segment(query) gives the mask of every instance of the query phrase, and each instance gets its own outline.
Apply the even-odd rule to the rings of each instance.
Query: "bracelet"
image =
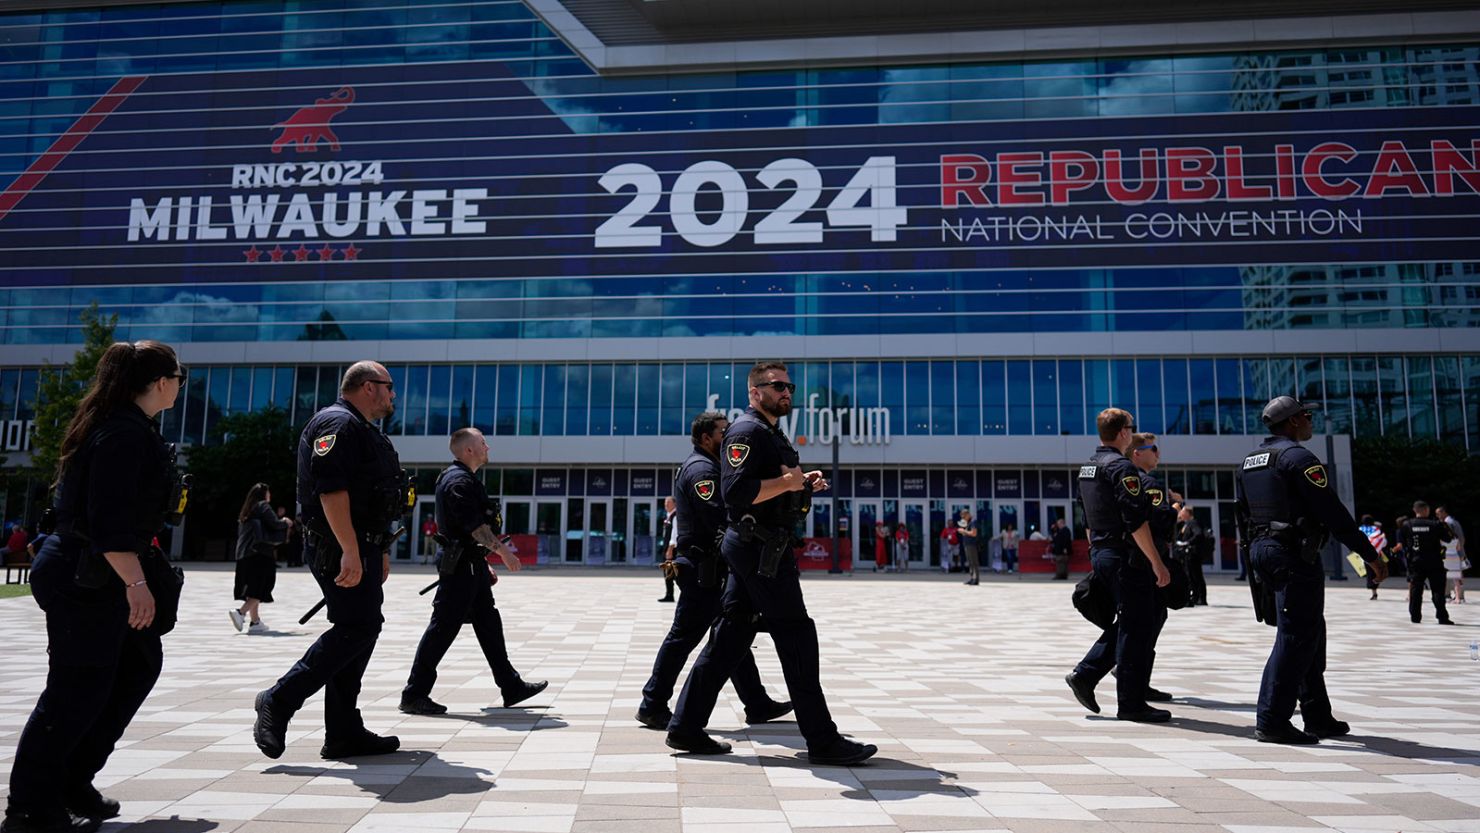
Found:
[[[127,590],[132,588],[147,584],[147,579],[141,579],[137,581],[126,585]]]

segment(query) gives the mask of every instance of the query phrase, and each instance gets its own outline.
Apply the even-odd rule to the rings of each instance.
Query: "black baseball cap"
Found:
[[[1318,410],[1319,406],[1303,403],[1291,396],[1283,395],[1270,400],[1263,409],[1261,419],[1267,425],[1274,425],[1306,411]]]

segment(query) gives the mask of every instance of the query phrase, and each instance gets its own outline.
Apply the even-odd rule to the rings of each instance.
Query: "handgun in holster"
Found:
[[[707,552],[699,547],[695,546],[690,548],[687,557],[695,566],[697,582],[699,587],[706,589],[711,589],[721,586],[726,575],[726,566],[716,550]]]
[[[1256,621],[1272,626],[1277,626],[1277,606],[1272,588],[1262,581],[1252,562],[1250,552],[1254,534],[1253,527],[1247,514],[1240,506],[1235,512],[1235,521],[1238,532],[1238,555],[1242,570],[1248,582],[1253,610]]]
[[[466,550],[463,540],[450,538],[440,531],[432,534],[432,538],[438,545],[441,551],[437,566],[439,575],[445,576],[453,574],[457,569]]]

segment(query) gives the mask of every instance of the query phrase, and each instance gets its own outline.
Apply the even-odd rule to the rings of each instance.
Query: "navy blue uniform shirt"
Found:
[[[1151,518],[1151,500],[1142,485],[1142,475],[1129,459],[1112,446],[1100,445],[1088,464],[1081,467],[1078,480],[1080,501],[1084,507],[1087,524],[1091,530],[1090,547],[1132,547],[1131,535]]]
[[[772,527],[789,526],[789,521],[781,516],[785,502],[780,496],[759,504],[754,504],[761,482],[781,476],[783,467],[799,467],[799,454],[778,426],[773,426],[755,408],[749,408],[726,431],[723,444],[722,461],[721,495],[731,522],[736,522],[746,515],[753,515],[759,524]]]
[[[1367,561],[1376,561],[1379,556],[1331,487],[1327,470],[1316,455],[1293,440],[1278,436],[1269,436],[1245,458],[1236,478],[1236,502],[1254,527],[1264,526],[1273,521],[1292,523],[1302,518],[1317,522],[1337,540]]]
[[[330,534],[320,500],[322,494],[348,490],[352,522],[357,536],[382,534],[400,507],[391,505],[397,502],[391,494],[396,493],[400,475],[399,458],[391,442],[377,426],[368,421],[347,401],[342,398],[314,415],[303,429],[298,446],[297,491],[304,518],[310,529],[322,535]]]
[[[69,462],[57,498],[58,530],[70,530],[88,537],[90,553],[122,552],[143,553],[150,551],[153,538],[163,527],[174,476],[169,448],[160,435],[158,423],[145,415],[134,403],[128,403],[103,420]]]
[[[1452,532],[1446,523],[1433,517],[1420,518],[1408,518],[1399,529],[1399,541],[1410,558],[1423,558],[1433,560],[1442,559],[1444,552],[1442,543],[1453,540]]]
[[[674,492],[678,525],[675,557],[686,557],[694,547],[709,555],[717,554],[717,540],[726,524],[725,505],[720,492],[721,475],[718,460],[696,447],[681,465],[675,478]]]
[[[1177,521],[1177,510],[1173,508],[1171,496],[1157,476],[1150,472],[1141,472],[1141,480],[1142,488],[1150,500],[1151,508],[1149,519],[1155,545],[1159,553],[1166,553],[1174,540]]]
[[[494,532],[489,516],[490,501],[481,481],[469,467],[458,460],[440,473],[436,482],[435,497],[435,516],[439,533],[450,540],[458,540],[473,548],[472,532],[484,524],[490,524],[490,530]]]

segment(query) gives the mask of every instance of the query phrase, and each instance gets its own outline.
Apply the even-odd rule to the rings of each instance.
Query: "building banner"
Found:
[[[622,132],[549,96],[496,61],[123,77],[62,135],[35,139],[46,150],[0,194],[0,279],[9,286],[534,277],[630,278],[634,293],[655,277],[683,278],[696,288],[741,274],[1150,267],[1472,259],[1480,233],[1480,107],[1421,107],[722,130],[682,129]]]

